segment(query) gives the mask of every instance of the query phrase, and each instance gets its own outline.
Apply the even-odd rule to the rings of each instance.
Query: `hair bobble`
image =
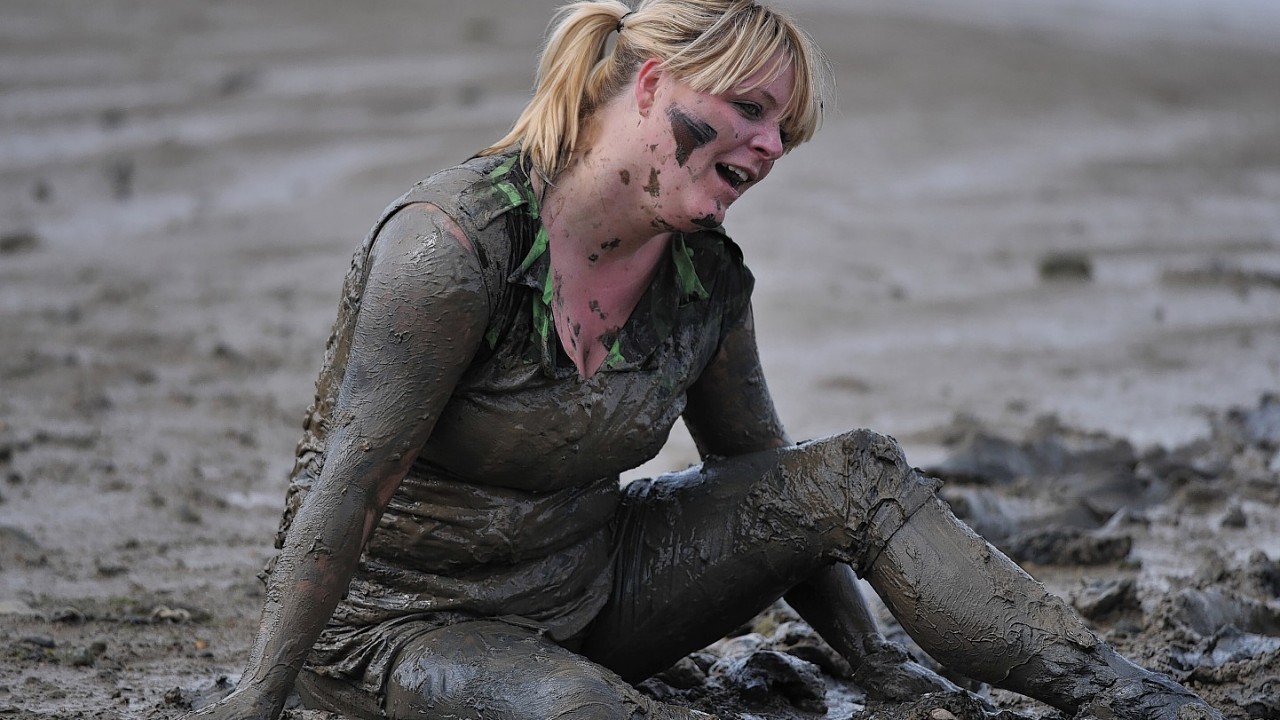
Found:
[[[634,13],[634,11],[629,11],[619,18],[617,23],[616,30],[619,34],[623,31],[624,27],[624,23],[626,19]]]

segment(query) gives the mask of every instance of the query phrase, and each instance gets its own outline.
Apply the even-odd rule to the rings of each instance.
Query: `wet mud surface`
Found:
[[[941,478],[951,507],[1073,606],[1119,651],[1190,686],[1232,718],[1280,716],[1280,323],[1280,60],[1274,14],[1242,24],[1208,1],[1148,22],[1139,3],[1088,3],[1089,18],[1064,9],[1005,21],[986,12],[940,14],[919,3],[801,0],[788,3],[834,60],[842,110],[733,209],[727,223],[757,276],[756,315],[765,370],[790,436],[801,440],[864,425],[899,438],[911,461]],[[173,718],[229,690],[237,679],[263,599],[256,574],[270,554],[289,469],[350,254],[382,208],[417,180],[499,137],[527,94],[536,42],[555,2],[332,3],[327,0],[21,1],[6,3],[0,29],[0,573],[0,718]],[[782,605],[642,686],[648,694],[736,718],[974,718],[982,703],[964,693],[885,703]],[[1059,718],[1046,706],[968,684],[1008,717]],[[677,433],[659,459],[637,474],[682,468],[697,458],[690,439]],[[295,720],[325,715],[290,709]]]

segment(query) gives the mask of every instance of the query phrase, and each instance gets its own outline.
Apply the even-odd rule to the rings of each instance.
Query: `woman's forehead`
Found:
[[[753,73],[739,80],[729,87],[725,94],[748,96],[758,96],[773,105],[781,107],[787,106],[796,91],[796,74],[792,63],[783,58],[768,63]]]
[[[741,93],[767,86],[776,86],[778,79],[783,78],[789,87],[794,85],[796,76],[795,69],[797,61],[794,55],[780,48],[766,59],[742,59],[738,68],[725,68],[726,72],[734,72],[730,77],[710,78],[704,75],[698,79],[710,86],[703,89],[718,93]]]

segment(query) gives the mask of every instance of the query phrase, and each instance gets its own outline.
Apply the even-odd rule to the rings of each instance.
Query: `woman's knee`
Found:
[[[893,438],[867,430],[859,429],[804,443],[782,451],[788,455],[781,460],[784,485],[794,506],[810,517],[828,517],[833,524],[829,537],[828,559],[850,563],[863,575],[892,537],[910,517],[935,496],[940,483],[918,472],[908,464],[900,446]]]
[[[393,718],[436,716],[473,720],[584,720],[598,718],[630,718],[641,713],[646,700],[616,674],[529,631],[497,622],[467,623],[433,632],[404,648],[397,660],[387,688],[386,713]]]

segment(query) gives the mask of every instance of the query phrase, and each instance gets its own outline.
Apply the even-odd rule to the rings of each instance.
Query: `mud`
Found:
[[[964,495],[1005,549],[1012,537],[1113,538],[1131,539],[1123,559],[1096,565],[1025,563],[1121,652],[1188,685],[1233,718],[1278,717],[1275,612],[1279,547],[1275,403],[1260,400],[1280,386],[1279,352],[1280,67],[1274,11],[1268,3],[959,3],[799,0],[787,4],[833,57],[842,101],[814,142],[790,153],[726,222],[757,276],[756,325],[775,406],[797,440],[864,425],[897,436],[913,464],[940,468],[973,431],[1016,448],[1057,445],[1078,464],[1055,471],[1051,454],[1001,464],[1002,479],[956,471],[943,487],[958,512]],[[382,207],[414,181],[499,138],[527,95],[538,38],[555,3],[494,0],[423,5],[178,0],[173,2],[10,2],[0,27],[0,344],[0,710],[12,718],[172,718],[229,690],[238,679],[264,597],[256,573],[268,556],[297,435],[351,251]],[[972,697],[952,694],[906,703],[869,700],[821,644],[779,627],[799,618],[782,605],[738,634],[821,667],[829,717],[977,718]],[[816,719],[778,691],[756,696],[698,679],[723,658],[743,658],[742,645],[714,646],[691,660],[672,697],[723,715]],[[678,431],[645,475],[693,463],[696,442]],[[1006,714],[1059,719],[1045,706],[977,688]],[[879,605],[872,607],[894,640],[907,641]]]
[[[717,131],[708,123],[691,115],[687,110],[673,104],[667,111],[676,145],[677,150],[676,157],[678,165],[682,167],[686,164],[689,156],[693,151],[718,137]]]

